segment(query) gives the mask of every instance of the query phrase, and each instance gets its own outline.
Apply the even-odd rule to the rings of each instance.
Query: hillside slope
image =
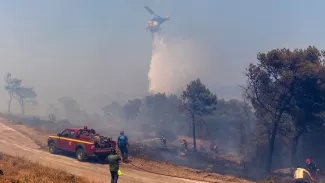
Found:
[[[93,181],[91,181],[86,178],[78,176],[73,175],[63,171],[47,167],[40,164],[31,162],[24,159],[20,157],[16,157],[10,156],[0,153],[0,169],[3,173],[3,175],[0,175],[0,182],[10,182],[8,183],[17,182],[21,182],[32,183],[36,182],[57,183],[71,183],[75,182],[82,183],[96,183]]]
[[[59,155],[52,155],[45,151],[40,149],[40,145],[33,140],[28,136],[28,131],[24,134],[5,124],[9,122],[4,118],[0,117],[0,133],[2,134],[0,137],[0,151],[10,155],[16,155],[23,156],[24,158],[33,162],[38,162],[46,166],[55,168],[60,169],[67,172],[72,174],[85,176],[92,180],[99,181],[103,181],[107,182],[110,178],[108,165],[90,163],[86,162],[80,162],[73,158],[68,157]],[[136,170],[127,165],[125,166],[122,165],[121,168],[123,174],[120,178],[120,182],[144,183],[148,182],[153,183],[184,183],[195,182],[199,183],[203,181],[193,181],[186,179],[173,178],[141,171]],[[229,181],[217,180],[213,180],[213,182],[231,182]]]

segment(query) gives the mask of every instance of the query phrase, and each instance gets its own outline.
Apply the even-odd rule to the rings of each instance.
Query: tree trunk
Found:
[[[269,145],[269,151],[267,165],[267,171],[270,172],[271,172],[272,162],[274,148],[275,138],[277,130],[277,128],[274,128],[272,131],[271,137]]]
[[[10,99],[9,97],[8,109],[8,113],[11,113],[11,108],[12,98],[12,94],[9,94]]]
[[[239,151],[242,155],[244,152],[244,148],[246,144],[246,139],[245,126],[242,121],[239,125],[239,144],[240,142],[239,147]]]
[[[300,138],[304,132],[305,129],[300,129],[302,130],[296,129],[296,133],[294,135],[292,143],[291,152],[291,165],[296,166],[297,166],[297,158],[296,153],[297,155],[297,149],[298,143]]]
[[[196,136],[195,121],[195,116],[193,113],[191,116],[192,120],[193,132],[193,142],[194,152],[197,152],[196,143]]]
[[[283,112],[281,112],[277,117],[275,121],[274,122],[273,128],[272,130],[271,137],[269,143],[269,151],[267,165],[267,172],[271,172],[272,165],[272,161],[274,149],[275,139],[277,132],[279,122],[281,118]]]
[[[23,98],[20,100],[21,112],[23,116],[25,113],[25,107],[24,109],[25,105],[24,107],[25,102],[24,104],[24,99]]]

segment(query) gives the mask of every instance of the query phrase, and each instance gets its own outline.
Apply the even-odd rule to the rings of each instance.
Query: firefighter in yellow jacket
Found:
[[[305,174],[307,174],[310,180],[315,181],[312,177],[310,173],[306,170],[302,168],[299,166],[297,166],[297,168],[294,173],[294,179],[295,183],[305,183],[304,173]]]

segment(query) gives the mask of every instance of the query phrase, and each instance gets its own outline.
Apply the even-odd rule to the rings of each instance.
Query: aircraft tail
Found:
[[[168,20],[170,20],[170,16],[171,18],[170,14],[172,13],[169,12],[167,17],[165,18]]]

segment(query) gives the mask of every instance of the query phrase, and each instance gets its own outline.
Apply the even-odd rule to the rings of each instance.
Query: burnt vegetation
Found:
[[[241,88],[243,92],[243,100],[226,100],[219,97],[207,88],[199,78],[190,82],[180,96],[157,93],[140,98],[131,99],[123,103],[113,102],[101,108],[104,115],[88,113],[80,107],[75,99],[71,97],[60,97],[58,102],[66,119],[77,126],[90,125],[100,127],[98,131],[102,134],[115,128],[117,132],[122,128],[127,132],[139,132],[140,135],[130,134],[134,141],[158,138],[164,135],[168,140],[170,149],[176,148],[181,137],[188,137],[192,139],[189,143],[190,152],[199,156],[203,162],[185,161],[196,168],[202,168],[208,164],[215,164],[209,169],[229,174],[234,172],[225,171],[225,167],[232,163],[232,168],[236,169],[236,175],[256,177],[277,169],[288,168],[298,165],[303,165],[305,157],[309,157],[316,161],[321,168],[325,161],[322,157],[325,151],[324,147],[325,87],[325,72],[324,59],[325,53],[314,47],[309,47],[305,49],[275,49],[265,53],[258,53],[256,64],[250,64],[245,73],[247,81]],[[17,99],[22,108],[23,114],[25,105],[36,98],[36,93],[30,88],[21,87],[22,80],[17,79],[8,74],[5,79],[9,98],[8,112],[10,112],[11,99]],[[57,124],[65,122],[55,120],[59,112],[58,108],[52,103],[49,108],[49,118]],[[208,154],[210,146],[213,142],[217,144],[219,150],[215,155]],[[164,152],[160,158],[178,163],[174,158],[170,158],[173,154]],[[222,159],[221,154],[232,154],[233,159]],[[157,156],[156,152],[152,154]]]
[[[276,49],[266,53],[259,53],[257,57],[258,61],[257,64],[250,64],[246,72],[247,79],[247,84],[243,87],[246,99],[250,101],[254,109],[255,118],[254,123],[255,128],[254,133],[255,142],[254,145],[256,150],[252,158],[257,158],[262,156],[262,154],[267,154],[267,158],[260,158],[260,161],[256,161],[255,167],[263,167],[268,173],[274,169],[303,165],[305,157],[310,157],[323,164],[321,154],[324,141],[323,114],[325,108],[324,93],[324,79],[325,74],[324,59],[324,52],[314,47],[309,47],[306,49],[297,49],[293,50],[285,49]],[[318,143],[320,148],[315,148]]]

